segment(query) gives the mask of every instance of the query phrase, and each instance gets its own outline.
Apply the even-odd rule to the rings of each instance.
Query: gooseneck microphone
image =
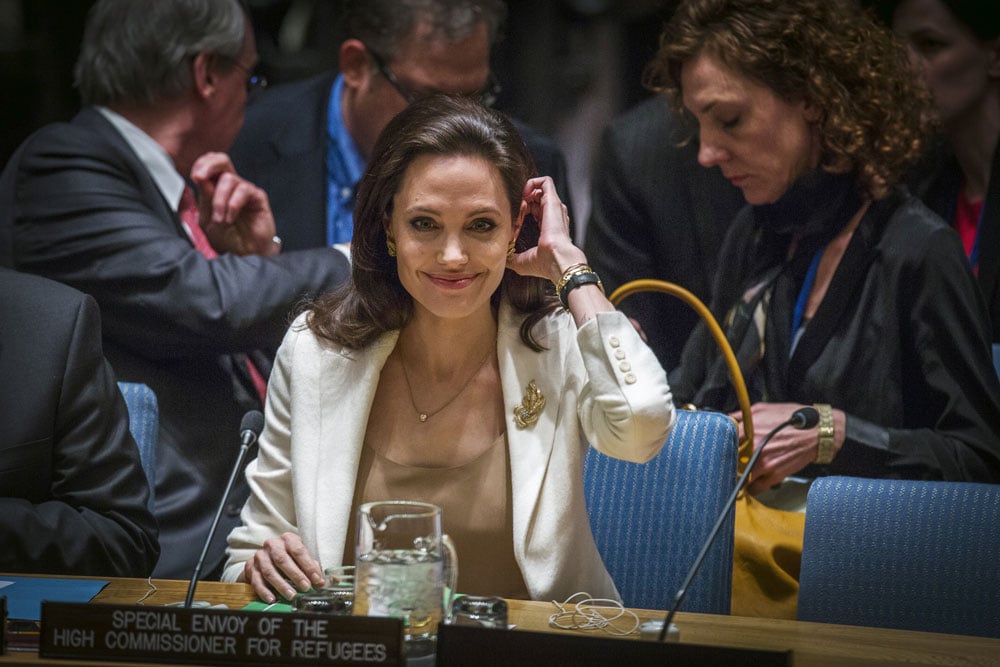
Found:
[[[191,579],[184,604],[184,608],[191,608],[197,582],[210,545],[236,479],[241,471],[244,460],[249,449],[257,440],[264,426],[264,417],[260,411],[254,410],[246,412],[241,421],[240,430],[241,445],[237,459],[232,471],[207,536],[200,556]]]
[[[679,609],[686,595],[687,590],[706,556],[709,549],[713,543],[727,516],[733,507],[739,494],[744,487],[764,447],[775,434],[789,426],[802,430],[811,428],[817,425],[819,421],[819,413],[814,407],[805,406],[796,410],[791,417],[777,426],[768,433],[754,452],[720,514],[681,586],[659,632],[658,641],[663,642],[666,638],[674,616]]]

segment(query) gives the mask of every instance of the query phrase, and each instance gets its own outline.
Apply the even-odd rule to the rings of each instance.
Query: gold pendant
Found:
[[[514,419],[516,426],[522,429],[534,424],[538,419],[545,406],[545,398],[533,380],[526,386],[526,393],[522,400],[521,404],[515,407],[513,411]]]
[[[424,413],[419,413],[418,417],[420,422],[426,422],[428,418],[428,415]]]

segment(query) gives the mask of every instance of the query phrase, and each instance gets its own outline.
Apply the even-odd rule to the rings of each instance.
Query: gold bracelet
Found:
[[[585,263],[575,263],[565,269],[561,277],[555,284],[555,291],[557,295],[561,293],[563,288],[572,276],[578,273],[587,272],[592,272],[591,267]]]
[[[818,428],[817,449],[817,455],[814,463],[824,465],[831,463],[834,457],[834,426],[833,415],[831,405],[827,404],[813,404],[820,416]]]

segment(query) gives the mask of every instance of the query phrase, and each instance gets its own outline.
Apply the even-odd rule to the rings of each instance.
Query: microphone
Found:
[[[789,426],[802,430],[816,426],[819,421],[819,412],[811,406],[805,406],[796,410],[791,417],[777,426],[768,433],[754,452],[720,514],[676,595],[674,602],[660,628],[657,641],[664,642],[672,625],[672,621],[686,595],[688,588],[706,556],[708,551],[745,485],[764,447],[775,434]],[[653,628],[648,628],[642,634],[654,632]],[[653,626],[658,625],[654,620],[646,623]]]
[[[201,554],[192,576],[183,608],[191,608],[198,579],[207,553],[235,481],[241,471],[244,460],[249,449],[257,440],[264,426],[264,418],[262,412],[255,410],[251,410],[244,415],[241,421],[240,429],[241,447],[236,461],[205,541]]]
[[[797,429],[802,430],[809,429],[815,427],[819,422],[820,417],[817,409],[810,406],[805,406],[798,409],[794,412],[789,420],[789,425]]]

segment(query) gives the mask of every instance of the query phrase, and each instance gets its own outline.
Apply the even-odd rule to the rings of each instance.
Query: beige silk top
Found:
[[[407,500],[433,503],[442,509],[442,530],[452,538],[458,555],[459,575],[457,593],[480,595],[497,595],[507,598],[529,599],[529,594],[513,551],[512,496],[509,455],[505,434],[501,434],[485,452],[475,459],[456,467],[436,468],[402,465],[378,454],[366,441],[362,449],[343,562],[353,565],[356,534],[357,511],[362,503],[389,500]]]

